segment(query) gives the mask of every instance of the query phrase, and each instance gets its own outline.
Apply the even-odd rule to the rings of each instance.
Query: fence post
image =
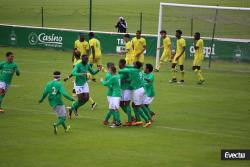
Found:
[[[41,9],[41,26],[44,27],[44,10],[42,6]]]
[[[142,11],[140,14],[140,30],[142,33]]]
[[[191,22],[191,34],[190,32],[192,38],[193,34],[193,17],[192,15]]]
[[[89,3],[90,3],[89,6],[89,31],[93,30],[92,29],[92,0],[90,0]]]

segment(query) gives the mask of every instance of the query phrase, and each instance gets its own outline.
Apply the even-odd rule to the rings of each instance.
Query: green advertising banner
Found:
[[[36,27],[21,26],[11,25],[6,25],[0,24],[0,45],[5,46],[11,46],[29,48],[41,48],[48,49],[69,50],[73,50],[74,41],[79,38],[79,32],[86,33],[86,39],[87,37],[88,31],[73,30],[65,29],[46,28]],[[221,39],[215,39],[213,45],[212,44],[211,39],[205,39],[204,54],[207,59],[211,53],[212,58],[219,59],[232,60],[237,57],[245,61],[250,61],[250,40],[241,40],[236,41]],[[95,37],[99,39],[101,43],[102,51],[105,54],[115,54],[120,51],[125,49],[124,48],[123,34],[103,32],[95,32]],[[146,39],[147,45],[146,54],[144,55],[151,56],[156,56],[157,35],[142,35]],[[186,44],[187,46],[186,53],[188,59],[194,55],[193,38],[186,38]],[[172,37],[172,46],[175,50],[175,45],[176,39]],[[130,35],[134,38],[134,33]]]

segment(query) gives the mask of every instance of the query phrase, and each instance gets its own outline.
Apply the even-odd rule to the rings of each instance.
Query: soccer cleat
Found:
[[[69,132],[70,128],[71,128],[69,124],[65,130],[65,132]]]
[[[103,121],[103,123],[105,126],[109,125],[109,122],[107,121]]]
[[[70,120],[72,117],[72,110],[70,108],[68,113]]]
[[[132,123],[135,122],[136,122],[136,118],[132,117]]]
[[[169,80],[169,83],[176,83],[177,81],[177,79],[175,78],[171,79],[173,80]]]
[[[154,69],[154,72],[159,72],[159,69]]]
[[[4,113],[4,111],[1,107],[0,109],[0,113]]]
[[[95,101],[91,106],[91,109],[94,110],[96,108],[97,104]]]
[[[93,78],[92,81],[95,82],[96,82],[96,78]]]
[[[150,120],[149,122],[148,122],[142,127],[146,128],[150,126],[151,124]]]
[[[180,84],[183,84],[184,82],[184,80],[181,80],[176,83]]]
[[[122,123],[120,122],[118,123],[113,124],[109,127],[112,128],[116,128],[121,127]]]
[[[132,126],[132,122],[126,122],[122,125],[125,126]]]
[[[156,113],[155,112],[151,112],[151,119],[154,120],[156,115]]]
[[[58,130],[56,125],[55,124],[53,125],[54,129],[54,134],[56,135]]]
[[[200,80],[196,83],[199,85],[201,85],[206,81],[204,80]]]
[[[141,121],[136,122],[132,123],[133,126],[139,126],[143,124],[143,122]]]

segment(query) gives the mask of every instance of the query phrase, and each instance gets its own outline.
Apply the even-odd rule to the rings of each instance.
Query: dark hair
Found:
[[[166,34],[168,33],[164,30],[161,30],[160,33],[164,33]]]
[[[88,58],[88,55],[84,54],[80,57],[84,57],[87,56]]]
[[[7,52],[6,55],[6,57],[8,57],[14,54],[12,53],[14,52]]]
[[[148,71],[151,72],[153,71],[153,67],[152,64],[146,64],[146,69],[150,70]]]
[[[178,34],[182,35],[182,31],[180,30],[176,30],[176,33],[180,33]]]
[[[80,36],[84,36],[84,33],[82,32],[79,33]]]
[[[59,71],[55,71],[53,72],[54,78],[60,78],[61,72]]]
[[[89,37],[94,37],[94,32],[89,32]]]
[[[135,65],[137,69],[141,69],[142,65],[143,66],[141,62],[140,61],[136,61],[135,64]]]
[[[140,33],[141,35],[141,31],[139,30],[137,30],[136,33]]]
[[[116,73],[116,67],[115,66],[111,66],[111,71],[112,73]]]
[[[107,68],[113,67],[114,65],[114,63],[112,62],[108,62],[107,64]]]
[[[120,59],[119,62],[119,64],[125,65],[126,64],[126,60],[124,59]]]
[[[130,38],[130,35],[129,34],[125,34],[124,37],[129,38]]]
[[[75,59],[76,58],[78,58],[79,59],[81,55],[82,54],[78,51],[74,52]]]
[[[198,35],[196,36],[200,37],[200,33],[198,32],[196,32],[195,35]]]

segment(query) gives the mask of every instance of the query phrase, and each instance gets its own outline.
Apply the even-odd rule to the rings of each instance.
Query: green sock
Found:
[[[144,106],[147,108],[150,114],[150,117],[153,113],[153,112],[149,107],[149,105]]]
[[[128,122],[132,122],[132,120],[131,109],[129,105],[126,105],[125,107],[127,112],[128,120]]]
[[[2,106],[2,102],[5,95],[6,94],[2,94],[1,96],[0,94],[0,109]]]
[[[67,117],[59,117],[61,124],[65,130],[66,128],[67,130],[67,126],[65,122],[66,118]]]
[[[77,101],[73,103],[70,109],[71,111],[77,109],[86,103],[87,102],[81,102]]]
[[[148,118],[144,113],[142,108],[140,108],[142,107],[138,108],[138,111],[140,115],[144,120],[146,122],[148,122],[149,119]]]
[[[108,122],[108,121],[113,114],[112,111],[109,110],[105,117],[104,121]]]
[[[149,119],[150,121],[151,119],[151,114],[148,108],[144,105],[143,104],[142,109],[144,113]]]
[[[125,114],[127,114],[126,106],[121,106],[121,107]]]
[[[135,113],[135,117],[137,122],[140,122],[141,120],[139,112],[136,107],[133,107],[134,113]]]
[[[116,122],[119,123],[121,122],[120,118],[120,114],[118,110],[115,110],[116,118]]]

